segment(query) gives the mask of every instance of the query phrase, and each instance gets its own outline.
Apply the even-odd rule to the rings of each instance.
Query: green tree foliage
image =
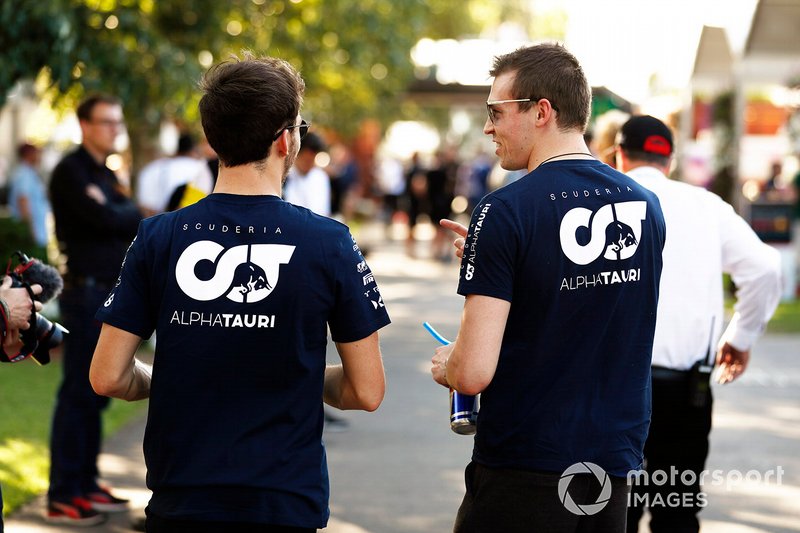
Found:
[[[334,0],[48,0],[44,2],[25,0],[2,0],[0,10],[0,104],[17,80],[39,78],[39,86],[48,87],[55,101],[70,107],[84,94],[99,91],[115,94],[123,100],[134,154],[148,160],[160,122],[168,117],[196,122],[197,81],[208,66],[244,49],[287,59],[300,70],[307,84],[305,112],[316,122],[348,136],[354,134],[363,119],[372,117],[384,122],[401,114],[400,99],[413,74],[408,52],[421,37],[445,38],[479,34],[486,24],[499,22],[498,17],[525,18],[521,0]]]

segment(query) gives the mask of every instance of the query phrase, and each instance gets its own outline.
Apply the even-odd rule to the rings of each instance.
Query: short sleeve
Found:
[[[458,293],[462,295],[477,294],[512,301],[514,282],[514,266],[519,246],[519,228],[508,205],[496,197],[490,195],[484,198],[473,212],[467,234],[459,277]]]
[[[134,334],[144,339],[149,338],[154,330],[154,314],[150,312],[149,297],[149,281],[147,277],[145,241],[141,224],[139,231],[127,250],[116,285],[96,314],[96,318],[100,321]]]
[[[349,232],[343,231],[336,240],[331,256],[335,280],[335,307],[329,322],[333,342],[353,342],[364,338],[391,322],[374,275],[365,260],[355,240]]]

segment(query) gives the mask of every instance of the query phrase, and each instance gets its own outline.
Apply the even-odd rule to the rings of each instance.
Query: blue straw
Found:
[[[423,325],[426,330],[440,343],[444,345],[449,345],[451,342],[445,338],[432,327],[428,322],[424,322]]]

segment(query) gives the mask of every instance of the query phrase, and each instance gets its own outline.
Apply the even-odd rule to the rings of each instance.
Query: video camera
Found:
[[[52,322],[32,308],[29,329],[20,331],[20,338],[24,345],[17,355],[6,354],[0,349],[0,359],[4,362],[18,362],[30,356],[41,366],[50,363],[50,349],[60,345],[63,341],[64,335],[68,334],[68,330],[58,323]],[[63,280],[56,269],[34,258],[30,258],[21,251],[17,251],[13,255],[18,258],[19,264],[11,271],[10,264],[7,273],[12,279],[12,287],[25,287],[32,299],[46,303],[59,294],[63,288]],[[42,288],[42,293],[35,296],[31,288],[33,284],[39,284]]]

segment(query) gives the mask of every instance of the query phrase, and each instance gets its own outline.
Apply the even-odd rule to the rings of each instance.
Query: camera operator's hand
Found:
[[[4,340],[3,338],[2,347],[3,351],[7,354],[18,354],[22,350],[24,343],[21,338],[19,329],[12,329],[6,333]]]
[[[12,331],[20,329],[25,330],[30,327],[29,321],[31,316],[31,309],[35,306],[36,311],[40,311],[42,307],[41,302],[36,301],[32,301],[28,292],[24,287],[11,288],[12,280],[9,276],[5,276],[0,287],[0,297],[5,303],[8,309],[7,321],[9,330],[8,335],[10,335]],[[43,288],[38,284],[33,284],[31,288],[34,294],[40,294]]]

